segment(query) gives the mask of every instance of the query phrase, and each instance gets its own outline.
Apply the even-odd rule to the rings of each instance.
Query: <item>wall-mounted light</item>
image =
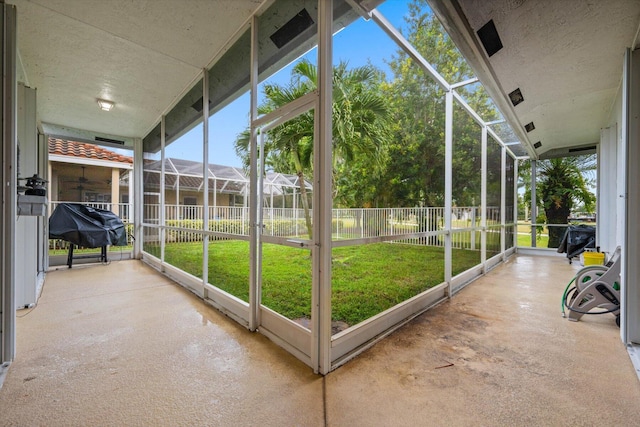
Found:
[[[100,108],[105,111],[109,111],[114,107],[115,103],[112,102],[107,100],[101,99],[97,99],[97,102]]]

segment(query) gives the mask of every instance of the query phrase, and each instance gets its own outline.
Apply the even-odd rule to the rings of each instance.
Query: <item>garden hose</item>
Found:
[[[565,307],[571,311],[582,314],[598,315],[612,313],[621,309],[619,306],[615,308],[610,310],[593,312],[589,311],[583,311],[569,307],[566,301],[567,294],[572,291],[577,290],[577,286],[570,289],[569,291],[565,290],[565,293],[563,297],[563,302],[562,300],[563,306],[562,311],[563,317],[566,317],[564,310]],[[567,287],[567,289],[571,285],[571,281]]]
[[[564,308],[565,308],[566,303],[566,299],[568,292],[569,288],[576,278],[576,276],[574,276],[574,278],[569,282],[564,291],[561,302],[561,307],[562,317],[564,318],[566,317]]]

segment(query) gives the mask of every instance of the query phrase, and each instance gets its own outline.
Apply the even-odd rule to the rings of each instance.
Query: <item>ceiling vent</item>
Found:
[[[503,48],[503,45],[498,34],[493,20],[491,20],[482,27],[476,32],[489,57],[493,56],[496,53]]]
[[[508,95],[510,99],[512,104],[514,107],[524,101],[521,91],[518,87]]]
[[[315,23],[305,8],[302,10],[270,36],[270,38],[276,46],[280,49]]]
[[[589,146],[577,148],[572,148],[567,151],[570,153],[577,153],[589,151],[589,152],[593,152],[596,150],[596,146],[594,144],[593,146]]]
[[[125,141],[107,138],[106,138],[95,136],[95,141],[100,142],[115,144],[121,145],[125,145]]]
[[[525,129],[528,133],[534,130],[535,128],[535,126],[533,122],[530,122],[524,126]]]
[[[542,145],[543,144],[539,141],[534,144],[534,148],[537,149],[541,147]]]

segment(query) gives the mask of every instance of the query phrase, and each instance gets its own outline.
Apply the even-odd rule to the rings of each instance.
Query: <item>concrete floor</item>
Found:
[[[0,425],[5,426],[251,426],[409,426],[640,425],[640,384],[611,315],[591,316],[576,324],[560,317],[560,295],[576,269],[561,258],[517,256],[463,290],[451,300],[427,312],[352,361],[323,378],[259,334],[250,333],[137,260],[114,262],[107,266],[78,267],[49,272],[41,300],[35,309],[19,311],[17,353],[0,393]]]

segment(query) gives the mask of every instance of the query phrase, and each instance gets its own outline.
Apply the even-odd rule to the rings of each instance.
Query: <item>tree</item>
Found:
[[[333,68],[333,105],[332,109],[333,129],[333,163],[334,197],[338,197],[343,186],[337,185],[338,180],[337,173],[347,170],[346,165],[353,163],[358,158],[367,158],[372,166],[377,162],[379,152],[386,143],[389,117],[385,99],[378,89],[377,83],[380,79],[380,72],[371,65],[349,69],[346,62],[341,62]],[[314,126],[313,112],[307,112],[269,131],[265,145],[265,163],[283,173],[295,173],[299,179],[300,190],[309,236],[312,236],[311,220],[305,184],[305,176],[313,172]],[[316,89],[318,81],[317,67],[304,59],[293,67],[290,85],[266,84],[264,90],[266,100],[259,108],[259,114],[266,114]],[[248,165],[249,157],[249,131],[244,131],[236,141],[236,151]],[[354,196],[345,194],[344,200]]]
[[[582,203],[587,211],[592,211],[596,198],[590,190],[594,185],[593,175],[596,168],[596,155],[591,155],[560,158],[537,161],[536,204],[543,207],[547,224],[568,224],[568,219],[573,209],[578,203]],[[558,248],[565,232],[565,227],[549,227],[549,235],[548,248]],[[531,199],[530,177],[531,173],[530,166],[526,163],[522,169],[521,177],[524,181],[525,191],[525,201],[530,207]]]
[[[383,180],[387,204],[398,206],[444,206],[445,91],[403,51],[399,51],[389,64],[394,74],[394,80],[385,88],[395,116],[394,138],[389,148],[389,163]],[[452,83],[467,80],[473,76],[473,72],[437,19],[430,11],[425,0],[414,0],[409,6],[407,39],[446,80]],[[480,127],[459,107],[454,112],[454,184],[453,199],[457,205],[478,204],[480,196]],[[462,88],[456,89],[486,122],[497,117],[487,95],[480,87]]]

